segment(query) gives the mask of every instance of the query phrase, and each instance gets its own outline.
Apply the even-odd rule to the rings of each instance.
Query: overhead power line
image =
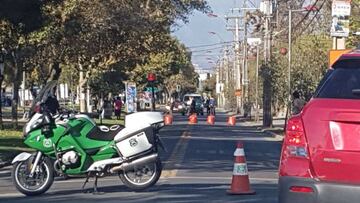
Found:
[[[200,52],[211,51],[219,49],[224,48],[223,46],[219,47],[214,47],[206,49],[198,50],[190,51],[193,53]]]
[[[312,11],[313,10],[308,10],[310,11],[307,11],[306,15],[295,25],[293,29],[296,30],[297,27],[301,25],[304,20],[309,16]],[[313,7],[315,7],[319,0],[316,0],[312,6]]]
[[[302,35],[305,31],[305,29],[306,31],[315,19],[319,13],[321,9],[322,9],[326,2],[327,1],[323,1],[323,2],[317,10],[315,14],[311,19],[304,29],[302,29],[300,33],[295,37],[294,36],[294,40],[296,40],[296,38]]]
[[[199,45],[195,46],[187,47],[189,49],[193,49],[207,47],[215,46],[223,44],[229,44],[234,42],[232,41],[226,41],[228,42],[223,42],[211,44]]]
[[[318,9],[313,17],[310,21],[306,26],[304,29],[302,29],[298,36],[301,36],[309,27],[312,23],[319,13],[321,9],[322,9],[326,2],[325,0],[323,2]]]

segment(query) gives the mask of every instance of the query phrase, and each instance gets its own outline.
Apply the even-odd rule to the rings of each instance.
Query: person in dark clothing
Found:
[[[294,91],[293,94],[292,110],[292,114],[295,115],[300,113],[302,109],[305,105],[306,104],[305,100],[304,100],[300,97],[300,93],[298,91]]]
[[[58,101],[56,97],[57,96],[51,95],[53,96],[49,96],[46,101],[45,104],[47,108],[52,114],[56,114],[59,110],[60,106]]]
[[[196,113],[196,108],[195,110],[196,104],[196,102],[194,98],[193,97],[191,102],[190,109],[190,114]]]
[[[115,116],[116,116],[118,120],[120,120],[121,114],[122,102],[120,98],[121,97],[117,97],[115,101],[114,100],[114,104]]]
[[[208,97],[205,102],[205,107],[207,111],[208,116],[210,113],[210,100]]]

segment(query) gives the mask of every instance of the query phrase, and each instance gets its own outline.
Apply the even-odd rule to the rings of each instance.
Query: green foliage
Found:
[[[291,81],[291,93],[296,90],[299,91],[306,100],[310,99],[323,75],[326,71],[328,67],[328,52],[331,48],[331,38],[326,35],[305,35],[300,37],[297,41],[295,41],[292,47]],[[273,96],[272,102],[273,108],[277,111],[283,107],[285,107],[288,100],[288,59],[287,55],[282,55],[278,52],[276,50],[270,63],[270,71]],[[278,44],[274,49],[277,50],[284,46],[283,44]]]
[[[209,93],[214,97],[216,96],[216,75],[212,75],[209,79],[205,80],[205,83],[203,88],[204,90],[204,92]]]
[[[117,70],[118,71],[114,70],[112,71],[100,72],[93,74],[90,78],[88,82],[89,88],[91,89],[91,93],[96,96],[107,95],[110,93],[114,94],[112,95],[117,95],[120,91],[120,90],[124,89],[124,85],[122,81],[123,81],[124,75],[123,73]]]
[[[350,33],[355,32],[359,32],[360,30],[360,0],[352,0],[351,5],[352,3],[352,9],[350,19]],[[360,45],[359,44],[360,40],[360,36],[355,35],[355,36],[350,34],[349,39],[348,37],[347,42],[348,48],[355,48]]]
[[[236,87],[235,89],[236,85],[235,82],[232,80],[230,80],[228,86],[224,88],[224,94],[225,98],[227,98],[225,106],[226,109],[230,109],[234,111],[237,107],[237,99],[235,95]]]
[[[292,81],[292,89],[300,91],[306,100],[309,100],[316,88],[319,82],[328,68],[328,52],[331,48],[332,40],[326,35],[311,35],[302,37],[294,44],[293,48],[293,52],[292,75],[291,73]]]
[[[145,84],[145,74],[149,71],[154,71],[158,76],[160,85],[168,84],[171,77],[183,73],[184,89],[192,89],[196,80],[196,75],[184,46],[171,36],[171,27],[179,20],[187,22],[189,16],[195,9],[205,13],[210,10],[205,0],[176,0],[172,1],[152,0],[141,1],[137,0],[116,0],[102,1],[66,0],[62,1],[54,0],[47,1],[35,0],[3,0],[0,10],[0,45],[9,51],[6,62],[11,68],[6,69],[6,78],[9,83],[20,81],[22,67],[27,69],[30,86],[40,86],[49,80],[58,79],[72,83],[79,81],[77,76],[81,69],[85,74],[85,79],[78,83],[83,86],[90,85],[94,90],[94,94],[118,91],[122,88],[122,81],[132,79],[141,85]],[[13,67],[19,67],[15,72]]]

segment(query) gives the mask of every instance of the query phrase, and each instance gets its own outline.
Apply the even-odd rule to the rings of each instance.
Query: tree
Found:
[[[9,57],[13,62],[14,71],[9,77],[15,77],[13,86],[16,93],[19,85],[21,69],[26,66],[26,70],[31,74],[38,77],[37,81],[33,80],[31,86],[38,85],[49,80],[56,80],[60,78],[62,69],[72,67],[79,73],[79,86],[83,93],[83,88],[89,85],[89,81],[102,78],[101,74],[113,70],[125,75],[122,79],[130,77],[132,71],[152,63],[158,57],[165,59],[173,57],[166,54],[165,50],[169,50],[169,46],[177,46],[170,34],[171,28],[178,20],[187,21],[188,15],[197,10],[205,12],[209,11],[206,1],[200,0],[185,1],[181,0],[168,1],[156,0],[148,1],[132,0],[87,1],[81,0],[66,0],[62,1],[56,0],[45,1],[39,0],[3,0],[0,15],[1,26],[0,37],[4,47],[9,50]],[[163,72],[168,75],[175,72],[164,68]],[[14,109],[16,109],[17,101],[17,94],[14,94]],[[172,62],[171,67],[175,67]]]
[[[350,33],[360,31],[360,0],[353,0],[351,1],[352,11],[351,9],[350,23],[349,28],[350,26]],[[354,48],[358,46],[359,46],[360,36],[358,35],[353,35],[351,33],[347,41],[347,46],[350,48]]]

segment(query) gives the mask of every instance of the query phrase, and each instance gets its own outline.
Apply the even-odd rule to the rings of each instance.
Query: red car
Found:
[[[292,117],[287,124],[286,133],[283,144],[279,169],[279,203],[331,203],[360,202],[360,51],[354,51],[341,57],[327,73],[320,83],[313,97],[304,108],[300,114]]]

